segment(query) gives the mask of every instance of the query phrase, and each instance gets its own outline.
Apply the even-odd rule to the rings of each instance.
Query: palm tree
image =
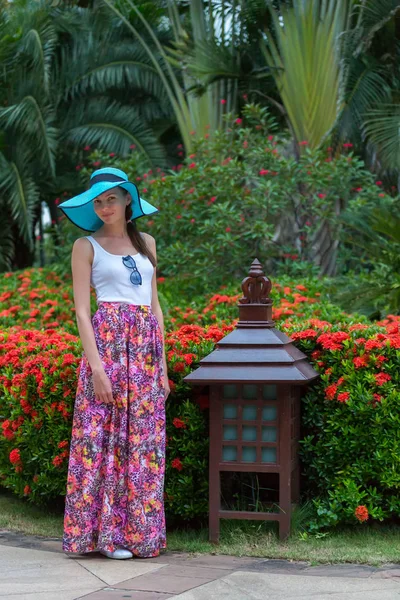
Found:
[[[171,126],[171,110],[164,100],[159,76],[141,48],[117,26],[110,26],[110,17],[102,10],[92,11],[75,7],[61,9],[49,7],[44,0],[32,3],[27,0],[19,0],[1,11],[0,50],[4,67],[1,73],[0,144],[0,201],[3,217],[3,234],[0,239],[0,269],[32,265],[34,250],[34,232],[43,199],[49,202],[61,181],[69,188],[78,185],[75,162],[82,146],[94,144],[106,150],[126,154],[133,143],[150,164],[164,165],[166,153],[151,129],[152,123],[156,123],[160,132]],[[56,207],[52,203],[51,212],[56,213]]]
[[[354,252],[358,251],[360,256],[369,266],[370,274],[366,277],[346,278],[342,285],[337,286],[336,298],[345,307],[352,311],[357,310],[364,312],[370,316],[376,314],[400,314],[400,222],[398,201],[383,201],[374,207],[361,211],[344,212],[341,219],[345,228],[345,239]]]
[[[191,153],[193,140],[207,133],[212,136],[214,131],[225,127],[224,114],[237,111],[242,103],[241,96],[248,92],[249,82],[253,82],[254,89],[271,90],[272,80],[264,64],[260,70],[256,57],[261,56],[258,41],[260,29],[270,18],[266,5],[258,0],[192,0],[188,3],[174,0],[166,0],[172,38],[162,45],[158,31],[153,30],[133,0],[126,0],[117,6],[110,0],[103,0],[112,12],[116,15],[143,47],[158,71],[176,119],[186,152]],[[132,24],[129,17],[133,13],[148,33],[148,38]],[[158,52],[161,61],[155,59]]]

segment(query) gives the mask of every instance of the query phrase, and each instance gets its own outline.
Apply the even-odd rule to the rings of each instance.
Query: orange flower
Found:
[[[355,515],[357,519],[361,522],[368,520],[369,516],[368,510],[366,506],[364,505],[359,505],[355,510]]]

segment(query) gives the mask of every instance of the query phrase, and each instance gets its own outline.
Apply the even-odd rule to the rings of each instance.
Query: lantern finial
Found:
[[[272,286],[270,279],[264,275],[261,263],[255,258],[249,270],[249,275],[242,282],[241,286],[244,296],[238,300],[239,314],[239,321],[236,327],[273,327],[274,323],[272,319],[272,301],[269,296]]]

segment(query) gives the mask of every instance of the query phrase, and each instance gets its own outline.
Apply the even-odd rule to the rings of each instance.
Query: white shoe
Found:
[[[133,557],[133,553],[128,550],[124,548],[121,548],[117,549],[113,552],[105,550],[100,550],[100,553],[108,557],[108,558],[119,559],[128,559]]]

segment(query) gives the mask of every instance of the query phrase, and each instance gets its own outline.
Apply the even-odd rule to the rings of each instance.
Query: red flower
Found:
[[[237,118],[235,121],[236,124],[240,125],[242,123],[242,119],[241,118]]]
[[[196,163],[194,162],[192,162],[189,166],[190,170],[191,168],[195,168],[196,167]]]
[[[318,333],[315,330],[311,329],[307,329],[302,331],[293,333],[290,337],[294,340],[301,339],[311,339],[317,337]]]
[[[374,375],[375,380],[377,385],[381,386],[382,385],[386,382],[390,381],[391,380],[391,376],[390,375],[383,372],[381,372],[379,373]]]
[[[299,142],[300,147],[301,146],[305,146],[308,145],[308,141],[303,141]]]
[[[220,102],[222,105],[226,104],[226,100],[225,99],[221,99]]]
[[[320,193],[317,194],[317,195],[320,199],[324,199],[326,196],[326,194]]]
[[[353,144],[351,143],[344,143],[343,146],[345,148],[349,148],[353,147]]]
[[[341,392],[343,393],[339,393],[337,399],[340,402],[347,402],[350,396],[350,393],[348,392]]]
[[[339,331],[339,332],[321,334],[317,341],[324,349],[331,350],[338,350],[342,348],[342,342],[350,337],[348,333]]]
[[[259,175],[264,175],[269,174],[269,170],[266,169],[262,169],[259,171]]]
[[[20,451],[19,449],[14,449],[10,452],[9,459],[12,464],[15,464],[21,462]]]
[[[357,519],[361,522],[368,520],[369,516],[368,510],[366,506],[364,505],[359,505],[355,510],[355,515]]]
[[[29,495],[31,493],[31,489],[29,485],[26,485],[24,488],[24,495]]]
[[[59,467],[63,462],[63,457],[59,455],[55,456],[52,462],[54,466]]]
[[[359,368],[367,366],[369,361],[369,355],[367,354],[362,355],[364,356],[355,357],[353,360],[353,364],[354,364],[356,368]]]
[[[382,181],[376,181],[376,185],[379,186],[381,186],[382,185]]]
[[[184,363],[182,362],[177,362],[174,366],[174,371],[176,372],[180,372],[184,371],[185,367]]]
[[[171,464],[172,468],[176,469],[180,471],[183,469],[183,465],[180,459],[178,458],[176,458],[172,460]]]
[[[335,397],[337,390],[337,386],[336,384],[332,384],[326,387],[325,390],[325,395],[328,400],[333,400]]]
[[[173,425],[177,428],[186,428],[186,423],[181,419],[177,417],[173,419]]]

